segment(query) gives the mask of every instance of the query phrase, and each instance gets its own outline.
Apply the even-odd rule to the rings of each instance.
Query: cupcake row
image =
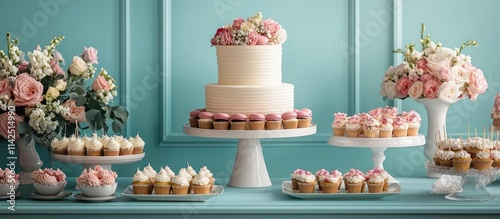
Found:
[[[54,154],[79,156],[119,156],[137,154],[143,153],[145,143],[138,134],[134,137],[126,138],[122,136],[109,136],[105,135],[100,137],[95,134],[91,137],[85,136],[81,138],[74,135],[68,138],[64,137],[60,139],[55,138],[51,143],[51,149]]]
[[[420,127],[421,119],[420,115],[416,111],[412,110],[408,112],[403,112],[398,115],[398,108],[385,106],[385,108],[376,108],[371,110],[367,113],[360,113],[355,115],[349,116],[345,113],[339,112],[334,114],[334,120],[332,124],[332,128],[334,136],[360,137],[373,138],[388,138],[397,137],[416,136]]]
[[[500,151],[495,147],[491,147],[491,145],[497,145],[498,140],[493,144],[489,143],[483,138],[476,137],[467,139],[465,142],[462,140],[458,141],[451,139],[444,140],[437,143],[439,148],[434,155],[433,160],[436,166],[451,167],[458,171],[466,171],[472,168],[481,171],[489,169],[493,167],[496,168],[500,168]],[[459,147],[454,145],[459,144]]]
[[[205,166],[199,169],[198,173],[189,165],[185,168],[181,168],[177,174],[177,176],[168,166],[162,167],[157,171],[149,165],[144,167],[142,171],[138,168],[132,179],[132,188],[134,194],[144,194],[163,195],[174,194],[178,195],[185,194],[209,194],[213,187],[215,180],[210,170]]]
[[[286,112],[282,114],[277,113],[261,114],[256,113],[248,115],[242,114],[234,114],[230,115],[225,113],[216,113],[208,112],[204,109],[197,109],[190,112],[189,123],[191,127],[205,129],[228,130],[272,130],[289,129],[306,128],[310,126],[312,119],[312,110],[305,108],[300,110],[296,109],[293,111]]]
[[[343,183],[344,185],[344,189],[349,193],[363,193],[365,190],[365,184],[368,185],[368,193],[380,193],[388,190],[389,174],[384,170],[380,168],[376,168],[368,171],[366,174],[359,170],[351,168],[347,173],[343,174],[340,171],[336,170],[329,171],[325,169],[320,169],[314,174],[309,171],[301,169],[296,169],[291,175],[292,189],[297,190],[301,193],[314,193],[316,190],[316,185],[318,190],[324,193],[336,193],[340,191]]]

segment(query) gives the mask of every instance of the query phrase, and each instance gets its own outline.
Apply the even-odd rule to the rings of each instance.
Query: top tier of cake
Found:
[[[236,46],[217,46],[216,48],[218,67],[218,85],[278,85],[282,83],[282,45],[266,46]]]

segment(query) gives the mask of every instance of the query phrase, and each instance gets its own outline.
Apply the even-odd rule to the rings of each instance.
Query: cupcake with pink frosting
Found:
[[[191,127],[195,128],[199,128],[198,127],[199,114],[202,112],[198,109],[196,109],[192,111],[191,110],[190,115],[189,122]]]
[[[393,121],[391,118],[383,117],[380,121],[379,133],[379,137],[382,138],[390,138],[392,137],[393,129]]]
[[[368,112],[369,115],[375,119],[380,121],[382,119],[383,115],[383,109],[380,107],[373,109]]]
[[[391,107],[387,106],[383,109],[383,113],[382,117],[390,118],[392,119],[396,118],[396,117],[398,113],[398,108],[396,107]]]
[[[321,192],[322,190],[322,188],[321,183],[324,178],[324,177],[329,175],[329,171],[325,169],[321,169],[319,170],[315,173],[316,179],[318,183],[318,188]]]
[[[315,175],[314,175],[309,171],[305,171],[303,175],[302,173],[297,180],[298,185],[300,194],[301,193],[314,193],[317,182]]]
[[[209,112],[200,112],[198,116],[199,116],[198,123],[198,128],[205,129],[213,129],[213,125],[214,117],[213,113]]]
[[[246,130],[247,128],[247,116],[244,114],[238,113],[230,116],[231,131],[232,130]]]
[[[350,171],[344,174],[343,178],[344,178],[345,187],[349,194],[350,193],[362,193],[364,192],[365,182],[365,176],[363,172],[357,169],[350,169]]]
[[[16,190],[17,191],[19,184],[19,174],[16,174],[14,170],[10,170],[9,168],[5,168],[5,170],[0,169],[0,196],[5,196],[10,195],[7,193],[14,194]]]
[[[76,180],[78,186],[84,195],[91,197],[103,197],[112,195],[116,191],[117,185],[116,180],[117,176],[116,172],[110,170],[104,169],[100,166],[96,165],[93,170],[92,168],[84,169],[80,176]]]
[[[350,137],[359,137],[361,128],[360,119],[357,115],[352,115],[354,116],[347,117],[346,128],[347,136]]]
[[[389,180],[389,174],[383,169],[379,167],[377,167],[373,169],[368,171],[365,175],[365,177],[367,180],[367,182],[369,178],[370,179],[373,174],[380,174],[380,175],[383,179],[384,182],[383,189],[381,190],[386,191],[388,190]],[[372,180],[372,184],[374,181],[375,180]]]
[[[265,117],[263,114],[257,113],[253,113],[255,114],[251,114],[248,116],[249,124],[249,129],[252,130],[265,130],[265,121],[266,123]]]
[[[325,193],[337,193],[340,187],[341,181],[341,177],[337,175],[326,175],[321,177],[321,181],[319,184],[322,188],[322,192]]]
[[[31,180],[35,189],[37,193],[41,195],[52,196],[59,194],[64,188],[67,182],[66,179],[66,175],[59,169],[55,170],[46,168],[44,169],[39,169],[31,173]]]
[[[375,138],[379,136],[379,128],[380,124],[379,121],[372,117],[368,115],[364,123],[364,136],[368,138]]]
[[[267,130],[278,130],[282,128],[282,120],[281,114],[277,113],[270,113],[265,116],[266,121],[265,125]]]
[[[296,112],[297,114],[298,123],[297,128],[308,128],[310,125],[312,121],[312,112],[311,110],[307,108],[304,108],[299,111]]]
[[[214,113],[214,118],[213,125],[214,129],[219,130],[229,130],[229,123],[230,117],[228,114],[224,113],[216,113],[215,115]]]
[[[369,193],[380,193],[384,191],[385,179],[382,173],[378,172],[371,172],[370,174],[366,176],[366,182],[368,186],[368,189]]]
[[[393,120],[393,136],[396,137],[405,137],[407,136],[408,124],[407,124],[405,119],[401,116],[396,116]]]
[[[346,113],[343,113],[339,112],[334,114],[334,120],[332,124],[332,127],[334,136],[345,136],[346,129],[347,117]]]
[[[357,115],[359,119],[359,123],[361,127],[360,130],[360,134],[358,135],[363,136],[366,134],[364,134],[364,130],[366,129],[366,120],[370,117],[372,117],[367,113],[364,112],[362,113],[357,114]]]
[[[413,110],[412,110],[405,114],[405,117],[404,117],[407,124],[408,125],[407,136],[416,136],[418,135],[419,127],[420,129],[421,119],[420,114]]]
[[[298,180],[300,177],[300,175],[305,174],[305,170],[300,169],[296,169],[296,171],[295,169],[291,175],[290,175],[292,186],[292,190],[298,190]]]
[[[281,116],[283,120],[282,122],[283,124],[283,128],[286,129],[296,129],[298,125],[297,113],[292,111],[290,111],[283,113]]]

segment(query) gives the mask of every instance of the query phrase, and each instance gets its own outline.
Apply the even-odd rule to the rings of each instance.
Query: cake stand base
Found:
[[[459,187],[452,193],[444,197],[447,199],[457,201],[487,201],[493,200],[497,199],[493,196],[486,190],[485,185],[481,179],[482,176],[463,176]]]
[[[254,138],[243,138],[239,139],[237,152],[234,165],[231,176],[229,181],[228,186],[234,187],[249,188],[268,187],[272,185],[266,166],[262,150],[260,139]]]

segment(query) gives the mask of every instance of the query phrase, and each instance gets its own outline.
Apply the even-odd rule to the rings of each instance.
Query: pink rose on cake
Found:
[[[453,103],[468,96],[472,101],[476,100],[478,95],[484,93],[488,87],[486,79],[482,71],[476,67],[472,66],[470,57],[462,54],[462,50],[466,47],[477,46],[477,42],[473,40],[469,40],[462,44],[460,48],[451,49],[443,46],[439,43],[434,43],[428,35],[424,37],[423,33],[420,40],[422,47],[421,51],[415,50],[415,45],[411,44],[407,45],[405,50],[400,49],[393,51],[403,54],[405,58],[403,62],[396,67],[390,66],[387,70],[380,86],[380,93],[384,99],[391,99],[398,98],[403,99],[410,97],[415,99],[424,98],[434,99],[437,98],[448,103]],[[422,23],[422,34],[426,28]]]

